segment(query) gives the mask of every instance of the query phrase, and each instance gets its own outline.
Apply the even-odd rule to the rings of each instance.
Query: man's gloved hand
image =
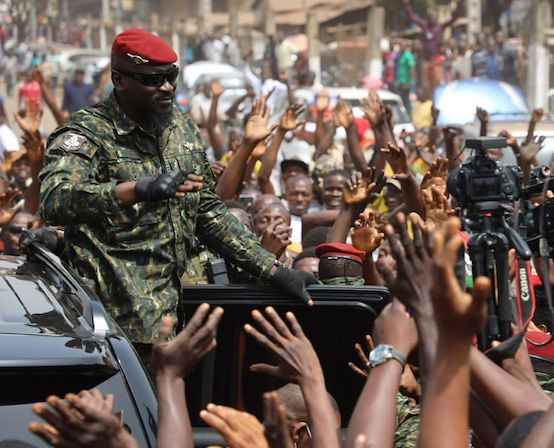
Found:
[[[183,184],[187,179],[187,173],[180,171],[172,171],[153,177],[143,177],[138,180],[135,187],[135,193],[138,202],[155,202],[171,198],[174,198],[178,190],[179,185]]]
[[[313,274],[304,272],[294,271],[282,266],[276,266],[276,271],[269,279],[269,283],[273,286],[282,290],[288,295],[305,303],[309,306],[313,306],[313,302],[305,288],[310,285],[320,283]]]
[[[55,253],[61,245],[60,243],[62,240],[59,236],[56,228],[50,227],[44,227],[40,228],[36,228],[23,231],[20,237],[20,246],[23,251],[27,251],[31,243],[36,242],[41,244],[49,250]]]

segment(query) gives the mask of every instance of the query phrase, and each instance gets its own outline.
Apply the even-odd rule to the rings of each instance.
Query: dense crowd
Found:
[[[487,301],[495,285],[481,276],[468,281],[469,260],[459,274],[459,253],[467,238],[458,217],[462,214],[447,188],[447,174],[463,162],[463,129],[437,126],[440,110],[429,107],[428,125],[412,134],[394,135],[392,112],[372,89],[362,103],[364,119],[355,119],[351,104],[340,99],[333,107],[328,94],[320,92],[314,104],[304,104],[294,99],[295,82],[283,67],[261,79],[254,79],[252,89],[225,111],[219,105],[224,90],[217,79],[210,80],[191,102],[191,114],[199,128],[189,118],[171,108],[177,79],[173,66],[153,74],[135,63],[112,56],[112,76],[115,92],[90,112],[73,113],[102,97],[98,88],[86,87],[79,70],[59,105],[47,74],[34,68],[21,91],[20,111],[1,111],[0,144],[3,176],[0,180],[0,221],[4,254],[22,255],[29,239],[54,238],[53,250],[64,238],[67,248],[85,238],[99,238],[104,217],[121,219],[113,203],[151,214],[156,202],[182,199],[188,217],[197,212],[205,227],[183,236],[188,262],[179,280],[184,284],[209,283],[208,261],[225,257],[230,280],[239,283],[253,281],[253,276],[292,284],[289,290],[302,289],[314,276],[323,284],[386,286],[395,297],[376,320],[366,343],[370,352],[357,345],[360,362],[350,365],[353,371],[368,378],[349,422],[341,422],[336,404],[325,388],[325,375],[315,350],[292,312],[280,317],[272,307],[253,311],[243,330],[273,355],[277,365],[253,364],[251,370],[284,379],[288,386],[264,395],[264,423],[245,411],[210,403],[199,416],[223,436],[228,447],[428,447],[447,446],[548,447],[554,445],[553,414],[549,377],[539,383],[535,376],[541,372],[528,356],[538,349],[524,339],[514,353],[494,362],[474,346],[474,338],[487,319]],[[144,328],[128,323],[126,313],[109,302],[116,286],[102,284],[95,289],[134,342],[151,345],[151,360],[159,399],[158,446],[194,446],[183,384],[195,365],[216,346],[218,324],[225,317],[223,308],[201,305],[176,337],[174,318],[142,314]],[[138,445],[114,413],[112,396],[94,390],[50,398],[33,409],[44,422],[31,424],[29,429],[54,447],[129,447]],[[107,145],[113,132],[97,124],[111,113],[121,136],[140,131],[144,148],[166,137],[166,129],[177,128],[191,141],[183,140],[188,172],[176,171],[145,178],[124,189],[137,173],[127,172],[112,192],[90,166],[100,152],[95,138]],[[524,184],[529,184],[541,146],[533,132],[543,110],[534,110],[526,139],[519,143],[507,130],[502,133],[522,170]],[[178,116],[180,127],[161,112],[152,124],[139,114],[131,118],[122,104],[142,106],[128,86],[162,96],[156,101]],[[552,322],[543,294],[537,294],[537,308],[527,334],[552,333]],[[49,137],[41,134],[42,103],[50,109],[60,128]],[[210,230],[223,244],[215,247],[191,237]],[[477,109],[481,135],[487,135],[488,112]],[[536,290],[549,286],[550,273],[539,271]],[[244,245],[252,233],[253,244],[230,260],[231,249]],[[269,265],[260,262],[256,270],[247,263],[266,253]],[[21,147],[10,127],[14,121],[23,135]],[[513,256],[510,282],[517,281]],[[138,228],[125,238],[140,240]],[[494,149],[489,154],[500,160],[502,150]],[[204,211],[208,196],[215,208]],[[101,196],[100,204],[91,202],[91,195]],[[348,426],[345,440],[341,435],[341,426]],[[391,356],[379,358],[379,347]],[[208,229],[211,220],[222,229]],[[147,329],[159,337],[143,336]],[[80,256],[69,249],[65,256]],[[145,157],[143,166],[155,162]],[[273,257],[278,271],[272,274]],[[65,225],[73,231],[64,236]]]

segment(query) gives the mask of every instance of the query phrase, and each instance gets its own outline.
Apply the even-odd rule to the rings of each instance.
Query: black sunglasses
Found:
[[[129,72],[118,68],[113,70],[116,72],[134,79],[138,82],[146,86],[153,87],[160,87],[167,81],[173,85],[176,81],[178,76],[179,70],[178,66],[174,66],[169,72],[161,73],[157,73],[141,74],[133,72]]]
[[[27,227],[22,227],[10,225],[10,226],[7,227],[6,231],[12,234],[20,234],[24,231],[27,230]]]

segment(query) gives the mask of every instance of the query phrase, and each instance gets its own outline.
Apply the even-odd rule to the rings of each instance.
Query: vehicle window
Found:
[[[77,393],[84,389],[98,388],[104,395],[110,393],[115,396],[114,411],[123,411],[122,419],[125,426],[137,440],[141,448],[149,446],[133,402],[129,396],[124,381],[119,373],[112,376],[83,374],[77,375],[69,369],[55,372],[42,369],[35,370],[25,369],[13,370],[9,372],[0,369],[0,375],[3,391],[0,395],[0,440],[7,439],[21,440],[39,447],[45,447],[49,446],[28,431],[28,423],[41,420],[32,413],[32,405],[36,402],[43,402],[49,394],[55,394],[62,397],[69,392]]]
[[[411,121],[405,109],[401,107],[399,103],[395,101],[384,101],[384,104],[389,107],[392,111],[393,117],[393,123],[408,123]]]
[[[218,334],[226,337],[219,337],[217,349],[213,354],[207,356],[202,365],[198,366],[187,382],[187,400],[193,426],[205,426],[198,416],[201,409],[209,402],[245,409],[262,419],[263,415],[261,399],[263,392],[281,387],[286,383],[272,377],[250,373],[247,368],[255,362],[273,362],[267,352],[242,331],[242,325],[250,321],[251,306],[234,305],[225,307],[225,316],[221,322]],[[328,391],[337,401],[341,411],[343,427],[347,425],[354,406],[365,381],[349,369],[348,362],[355,360],[354,343],[363,343],[366,334],[370,333],[373,322],[373,316],[367,308],[352,306],[348,307],[325,305],[309,310],[299,307],[293,309],[320,358],[325,374]],[[282,316],[291,307],[276,307]],[[186,315],[192,315],[194,307],[185,310]]]

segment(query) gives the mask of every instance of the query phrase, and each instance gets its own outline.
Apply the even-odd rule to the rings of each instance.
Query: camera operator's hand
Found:
[[[307,304],[308,306],[312,306],[313,302],[305,288],[310,285],[320,283],[313,274],[291,270],[283,266],[274,266],[272,270],[273,274],[271,274],[268,280],[271,285],[279,289],[288,295]]]
[[[63,241],[57,229],[52,227],[42,227],[40,228],[29,229],[22,232],[20,239],[20,248],[24,251],[30,247],[31,243],[36,242],[41,244],[51,251],[55,253],[60,246],[60,243]]]
[[[137,202],[155,202],[171,198],[183,198],[186,192],[193,191],[200,191],[203,187],[203,177],[193,174],[188,174],[182,171],[172,171],[153,177],[145,177],[141,178],[136,182],[135,191]]]

